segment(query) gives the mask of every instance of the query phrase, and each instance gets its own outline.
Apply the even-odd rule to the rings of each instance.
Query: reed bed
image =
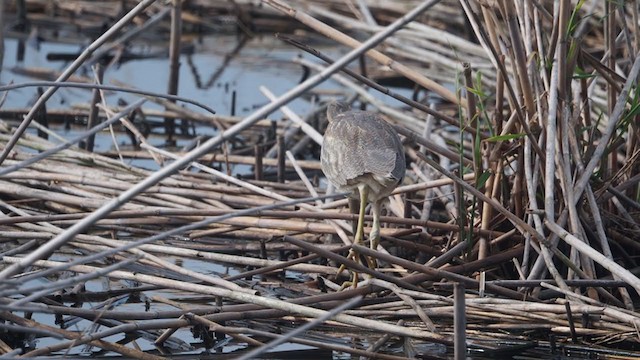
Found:
[[[31,109],[0,109],[0,357],[20,357],[113,354],[145,360],[212,351],[209,356],[246,359],[262,357],[280,342],[307,345],[301,350],[279,349],[268,356],[348,356],[380,359],[521,356],[550,356],[557,353],[628,358],[638,357],[640,218],[640,127],[638,83],[640,68],[638,2],[560,1],[343,1],[283,0],[165,3],[152,1],[50,2],[30,0],[5,3],[1,13],[19,24],[25,11],[31,24],[48,24],[70,34],[95,33],[94,41],[62,71],[44,74],[33,69],[15,69],[49,81],[1,86],[3,92],[31,86],[46,86]],[[167,95],[140,91],[132,84],[103,85],[97,68],[93,78],[70,79],[77,69],[112,54],[119,44],[144,37],[170,43],[169,83],[176,84],[178,53],[191,34],[230,32],[250,36],[266,31],[276,33],[279,40],[316,56],[292,59],[309,71],[309,77],[280,97],[261,87],[269,102],[245,118],[213,113],[207,106],[182,97],[170,84]],[[408,162],[407,176],[385,204],[381,245],[375,251],[352,242],[355,215],[350,212],[344,194],[335,194],[323,179],[318,159],[329,96],[320,95],[304,117],[285,108],[289,101],[307,94],[328,78],[342,86],[334,95],[386,116],[402,136]],[[218,136],[195,139],[191,149],[157,148],[147,137],[164,135],[168,143],[195,135],[176,127],[176,120],[217,128]],[[61,85],[93,90],[91,104],[46,110],[45,102]],[[106,128],[128,133],[134,146],[102,152],[91,151],[92,136]],[[70,118],[90,125],[74,140],[62,139],[42,121],[43,115],[53,122]],[[321,36],[354,51],[333,59],[313,48]],[[138,92],[140,100],[130,104],[108,104],[104,91]],[[377,269],[346,257],[350,250],[377,259]],[[129,158],[154,160],[158,171],[129,164]],[[387,85],[413,88],[411,99],[390,90]],[[363,276],[357,286],[341,287],[355,271]],[[268,115],[279,108],[288,119],[276,121]],[[99,21],[110,21],[108,30],[94,26]],[[165,110],[147,107],[145,101],[160,104]],[[19,36],[20,28],[13,27],[8,36]],[[190,111],[174,103],[191,102]],[[346,66],[359,57],[359,66]]]

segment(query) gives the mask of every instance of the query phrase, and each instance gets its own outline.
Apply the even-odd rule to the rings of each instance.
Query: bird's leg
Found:
[[[350,214],[359,214],[359,203],[360,205],[359,199],[355,199],[351,197],[348,197],[348,202],[349,210]],[[353,234],[355,234],[357,230],[357,222],[353,221],[355,222],[351,222],[351,230]]]
[[[363,244],[364,230],[364,221],[366,209],[368,193],[368,186],[361,183],[358,187],[360,198],[360,207],[359,211],[358,224],[355,235],[354,239],[354,243],[359,244]]]
[[[364,221],[366,210],[369,187],[366,185],[361,185],[358,187],[360,194],[360,210],[357,229],[356,234],[353,242],[359,245],[363,244],[364,230]],[[376,230],[376,221],[377,223],[377,235],[375,235],[377,238],[375,248],[373,242],[373,238],[370,240],[372,241],[370,246],[374,249],[377,248],[377,244],[379,241],[379,208],[380,204],[377,200],[373,205],[374,216],[373,231],[370,235],[370,239]],[[371,269],[375,269],[377,267],[377,263],[374,258],[366,257],[367,266]]]
[[[378,246],[380,242],[380,212],[382,203],[382,199],[379,199],[374,202],[372,206],[373,218],[372,229],[369,236],[370,246],[371,250],[377,250]],[[370,268],[377,268],[377,262],[375,258],[367,258]]]
[[[382,202],[384,200],[380,199],[373,203],[373,208],[372,210],[373,214],[373,218],[372,229],[370,233],[370,246],[372,250],[376,250],[380,242],[380,214]]]
[[[366,210],[368,191],[368,186],[362,184],[358,186],[360,198],[360,204],[358,220],[356,231],[353,243],[358,244],[362,244],[364,235],[364,219]],[[343,283],[341,290],[350,284],[356,288],[358,280],[358,273],[354,271],[352,281]],[[347,258],[355,261],[359,261],[359,256],[354,252],[356,251],[351,250],[348,255]],[[342,264],[338,271],[338,275],[344,270],[345,266]],[[367,260],[368,263],[371,261]],[[372,264],[367,264],[370,266]]]

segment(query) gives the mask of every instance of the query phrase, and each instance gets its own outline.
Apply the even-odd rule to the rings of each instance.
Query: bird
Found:
[[[340,101],[332,101],[327,108],[328,125],[324,133],[321,151],[321,168],[328,181],[340,192],[348,192],[351,198],[359,201],[359,214],[354,243],[362,245],[364,234],[364,219],[367,203],[371,201],[373,217],[372,229],[369,236],[371,249],[376,250],[380,240],[380,212],[382,203],[403,180],[406,168],[404,148],[397,132],[392,125],[385,121],[379,113],[367,111],[352,110],[348,103]]]

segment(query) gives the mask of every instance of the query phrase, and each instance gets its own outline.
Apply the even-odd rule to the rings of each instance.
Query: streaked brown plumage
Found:
[[[364,212],[368,201],[372,202],[374,219],[371,234],[371,247],[376,249],[379,241],[380,227],[379,221],[380,211],[380,205],[402,180],[406,169],[404,150],[396,130],[378,114],[374,112],[351,110],[348,104],[341,102],[332,102],[327,109],[327,115],[329,123],[324,135],[321,156],[321,166],[328,180],[340,191],[350,191],[352,197],[360,200],[360,209],[358,225],[355,238],[356,243],[362,243],[363,233]]]

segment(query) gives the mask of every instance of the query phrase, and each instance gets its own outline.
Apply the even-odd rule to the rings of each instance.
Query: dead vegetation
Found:
[[[58,89],[52,81],[30,109],[0,109],[0,270],[0,354],[27,357],[86,353],[88,348],[143,359],[215,349],[222,357],[261,357],[272,338],[311,346],[299,357],[342,353],[371,358],[445,358],[469,353],[489,357],[518,354],[545,357],[554,352],[637,357],[640,283],[637,255],[640,251],[640,102],[637,89],[640,55],[638,1],[491,1],[275,0],[222,2],[173,0],[173,6],[154,1],[58,2],[29,0],[4,3],[7,36],[26,37],[25,28],[55,27],[68,41],[94,40],[85,52],[72,58],[64,71],[46,75],[67,86],[95,88],[93,102],[87,106],[43,111],[45,102]],[[317,56],[318,60],[295,59],[310,72],[307,79],[280,97],[262,89],[271,101],[244,118],[209,112],[207,106],[192,101],[191,111],[174,104],[189,99],[146,93],[139,96],[162,105],[165,111],[149,108],[141,101],[127,105],[108,104],[91,77],[68,83],[78,68],[106,56],[111,64],[136,58],[123,44],[145,38],[170,44],[168,82],[177,81],[175,66],[181,49],[198,34],[228,32],[251,36],[266,32],[286,32],[278,38]],[[344,258],[351,247],[353,215],[346,208],[347,200],[326,190],[317,158],[328,97],[309,93],[329,77],[341,85],[340,97],[383,114],[403,135],[409,168],[404,182],[391,196],[383,217],[382,242],[377,252],[354,245],[361,254],[377,258],[378,268],[371,269]],[[188,151],[160,149],[146,140],[150,134],[166,136],[168,145],[178,136],[192,136],[176,126],[178,120],[217,128],[218,134]],[[99,153],[86,151],[92,133],[117,123],[128,131],[136,147]],[[44,117],[54,122],[69,118],[93,128],[66,143],[41,124]],[[332,60],[312,48],[320,39],[358,50]],[[366,275],[357,288],[339,289],[348,274],[337,274],[340,264]],[[285,109],[289,100],[302,97],[310,99],[309,113],[304,116]],[[128,158],[151,159],[160,167],[156,172],[127,164]],[[387,89],[386,84],[414,89],[412,100]],[[268,115],[280,108],[288,119],[274,123]],[[239,164],[252,167],[240,177],[229,174]],[[60,41],[51,31],[41,31],[39,40]],[[22,84],[2,84],[2,91],[13,91]],[[127,86],[120,84],[100,91],[123,91]],[[30,125],[38,128],[39,136],[25,131]],[[305,324],[313,328],[295,335]]]

